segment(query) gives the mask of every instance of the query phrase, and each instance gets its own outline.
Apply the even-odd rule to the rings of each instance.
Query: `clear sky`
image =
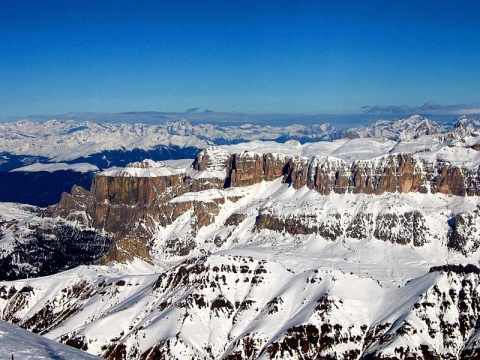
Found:
[[[480,1],[424,1],[420,0],[336,1],[229,1],[225,0],[173,1],[1,0],[0,5],[0,117],[44,113],[49,114],[86,111],[107,112],[138,111],[181,111],[197,106],[218,111],[297,113],[360,113],[363,106],[407,105],[414,107],[425,103],[450,104],[480,103]]]

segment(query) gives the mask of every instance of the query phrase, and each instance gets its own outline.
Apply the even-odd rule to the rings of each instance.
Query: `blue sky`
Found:
[[[405,105],[414,109],[426,103],[442,104],[478,104],[480,99],[480,6],[477,1],[394,1],[208,1],[99,1],[5,0],[0,3],[0,73],[0,118],[13,115],[46,114],[87,111],[102,112],[147,111],[181,111],[197,106],[218,111],[297,113],[360,113],[364,105],[376,110],[392,105]]]

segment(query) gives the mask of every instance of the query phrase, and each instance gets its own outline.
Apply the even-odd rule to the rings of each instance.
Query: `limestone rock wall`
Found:
[[[305,186],[325,195],[331,193],[350,193],[381,194],[388,192],[398,192],[439,193],[462,196],[480,195],[480,174],[478,168],[460,168],[441,161],[433,163],[405,154],[394,154],[370,160],[347,163],[339,159],[326,157],[315,157],[311,159],[272,153],[262,154],[250,152],[231,154],[213,146],[199,153],[191,168],[185,172],[153,177],[96,175],[90,191],[74,186],[71,194],[63,194],[60,203],[44,211],[47,216],[60,216],[67,219],[81,221],[92,227],[114,234],[116,243],[108,259],[115,259],[121,252],[118,248],[122,243],[122,249],[131,248],[127,253],[136,256],[135,249],[141,249],[142,257],[148,257],[148,244],[155,226],[167,226],[187,212],[191,210],[193,232],[213,222],[220,211],[219,205],[226,201],[220,192],[217,199],[207,201],[184,199],[178,202],[173,199],[188,193],[211,189],[222,189],[232,187],[243,187],[280,178],[295,189]],[[316,233],[332,240],[338,236],[332,229],[339,229],[335,220],[330,224],[309,224],[309,220],[300,217],[284,219],[267,213],[260,213],[256,221],[256,227],[297,234],[307,234]],[[459,224],[453,233],[451,243],[459,242],[461,219],[455,222]],[[195,245],[182,246],[182,254],[191,250]],[[352,228],[348,231],[353,236],[359,232]],[[132,239],[131,246],[125,246],[126,239]],[[426,240],[418,238],[419,245]],[[394,242],[405,243],[403,239]],[[412,221],[418,218],[411,215]],[[379,233],[378,238],[386,237]],[[178,244],[172,244],[176,250]]]
[[[99,175],[94,177],[91,189],[91,194],[100,202],[107,201],[113,205],[125,205],[148,204],[159,198],[167,201],[176,194],[171,190],[179,187],[182,183],[182,179],[179,175],[156,177],[112,177]]]
[[[236,187],[248,186],[265,181],[272,181],[285,175],[287,171],[287,164],[293,159],[290,157],[270,153],[264,154],[250,153],[246,153],[236,154],[232,155],[231,169],[229,169],[229,186]]]
[[[342,194],[351,193],[382,194],[386,192],[398,192],[402,193],[415,192],[424,193],[428,192],[462,196],[480,195],[480,174],[479,169],[469,169],[452,166],[447,162],[430,163],[424,160],[417,159],[407,154],[395,154],[376,159],[347,163],[339,159],[323,158],[316,157],[309,161],[294,159],[287,165],[286,181],[292,184],[296,189],[305,186],[325,195],[331,192]]]

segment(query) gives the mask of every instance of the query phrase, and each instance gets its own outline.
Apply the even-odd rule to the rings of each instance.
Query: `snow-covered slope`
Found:
[[[82,268],[45,278],[5,283],[0,289],[0,306],[3,318],[46,336],[110,359],[180,359],[185,358],[212,359],[233,358],[250,359],[319,358],[352,359],[384,358],[403,359],[414,356],[418,358],[468,358],[467,353],[478,355],[476,323],[480,309],[478,303],[479,269],[474,266],[439,268],[425,271],[405,284],[378,282],[374,275],[382,272],[382,265],[360,260],[355,266],[369,271],[358,274],[354,271],[344,271],[309,256],[306,265],[304,256],[284,255],[276,256],[264,246],[257,246],[192,258],[166,270],[157,270],[157,274],[145,274],[146,265],[135,262],[122,269],[102,266]],[[415,266],[416,258],[395,257],[398,269]],[[357,254],[361,257],[369,254],[367,248]],[[331,249],[324,256],[337,257]]]
[[[39,172],[43,171],[48,172],[63,171],[67,170],[79,172],[95,172],[100,169],[96,166],[86,163],[69,164],[63,163],[50,163],[48,164],[37,163],[10,170],[13,172]]]
[[[87,353],[59,343],[25,330],[1,320],[0,321],[0,358],[5,359],[34,360],[42,360],[40,359],[50,360],[54,359],[59,360],[71,360],[75,359],[80,360],[100,359],[100,358]]]
[[[448,130],[448,126],[442,126],[426,118],[416,115],[409,117],[409,118],[397,120],[379,120],[370,126],[363,126],[353,129],[353,134],[356,133],[361,137],[371,137],[388,138],[394,140],[408,140],[425,135],[431,135],[444,133]]]
[[[478,303],[479,270],[468,266],[479,262],[479,252],[471,249],[465,254],[449,246],[450,220],[456,216],[471,216],[464,246],[478,248],[478,216],[479,198],[426,194],[385,194],[380,196],[359,194],[334,194],[323,196],[306,188],[296,190],[278,180],[245,187],[190,193],[175,199],[179,204],[194,199],[205,204],[221,197],[228,199],[222,204],[213,222],[193,232],[195,215],[189,211],[167,226],[157,226],[153,235],[151,265],[137,259],[122,265],[79,267],[63,273],[43,278],[0,283],[0,310],[2,318],[49,337],[110,359],[201,358],[300,358],[320,355],[326,358],[346,359],[388,356],[401,360],[409,355],[427,359],[427,354],[441,358],[468,358],[466,354],[478,354],[475,325],[480,309]],[[296,219],[307,228],[317,227],[321,232],[291,234],[288,228],[266,229],[258,225],[258,215],[267,213],[286,219]],[[182,256],[177,250],[187,245],[192,251]],[[450,264],[464,264],[464,267],[441,267]],[[338,230],[342,231],[338,238],[332,237]]]

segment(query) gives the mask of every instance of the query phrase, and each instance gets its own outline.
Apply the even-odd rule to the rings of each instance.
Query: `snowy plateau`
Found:
[[[84,358],[139,359],[480,359],[480,137],[478,121],[462,118],[453,125],[440,125],[418,116],[393,122],[379,121],[371,126],[340,130],[327,126],[274,128],[249,125],[224,129],[211,125],[193,126],[185,122],[160,125],[79,123],[51,121],[38,126],[26,121],[1,125],[6,135],[0,143],[5,162],[19,156],[50,163],[80,164],[78,169],[98,169],[89,188],[75,186],[54,205],[43,207],[13,203],[0,203],[0,318],[11,324],[0,322],[0,355],[7,358],[14,352],[21,358],[69,358],[63,344],[85,351]],[[107,151],[150,150],[159,146],[197,149],[195,159],[156,158],[109,166],[88,161],[89,156]],[[13,344],[16,336],[24,345],[26,357]],[[42,169],[45,165],[35,165],[20,171]],[[40,338],[15,326],[40,334]],[[83,358],[76,351],[70,358]],[[49,165],[51,171],[64,165]]]

